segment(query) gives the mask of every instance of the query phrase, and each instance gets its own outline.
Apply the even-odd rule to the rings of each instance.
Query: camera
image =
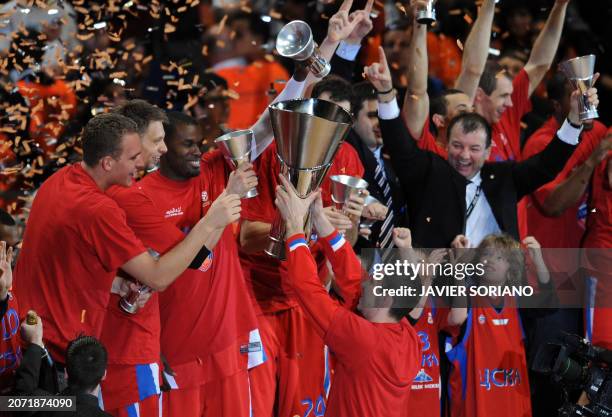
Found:
[[[537,352],[532,365],[534,371],[550,375],[555,383],[560,383],[563,387],[565,395],[565,403],[559,410],[559,417],[572,417],[576,416],[593,417],[612,417],[612,351],[600,347],[594,346],[586,340],[576,335],[565,334],[561,338],[561,343],[549,343],[540,347]],[[589,404],[582,406],[568,401],[568,389],[580,389],[585,392],[589,400]]]

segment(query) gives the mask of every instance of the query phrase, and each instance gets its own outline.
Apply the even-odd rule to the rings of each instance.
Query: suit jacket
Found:
[[[399,116],[390,120],[380,119],[380,126],[385,146],[391,157],[392,164],[407,197],[408,215],[413,241],[417,244],[427,248],[448,247],[456,235],[464,233],[466,208],[465,195],[467,180],[452,167],[447,161],[433,153],[419,149]],[[482,189],[490,205],[495,218],[501,230],[518,239],[517,203],[524,196],[531,193],[543,185],[553,180],[562,169],[576,147],[555,138],[541,153],[519,163],[512,161],[485,163],[481,170]]]
[[[36,345],[30,345],[26,350],[19,368],[16,375],[16,382],[15,395],[43,396],[54,396],[55,394],[39,387],[40,371],[43,364],[42,359],[45,352],[42,348]],[[64,396],[75,396],[76,411],[41,411],[27,414],[36,417],[66,417],[70,416],[75,417],[111,417],[111,415],[103,411],[99,407],[97,397],[90,394],[79,392],[74,392],[69,387],[58,395]]]

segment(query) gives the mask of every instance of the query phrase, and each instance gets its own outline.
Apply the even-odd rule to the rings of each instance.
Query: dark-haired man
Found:
[[[530,56],[525,66],[514,79],[499,64],[492,62],[488,63],[482,73],[474,101],[475,111],[482,115],[493,128],[493,140],[489,161],[522,160],[520,139],[521,119],[531,108],[530,97],[542,80],[553,62],[561,36],[567,7],[570,0],[556,0],[554,5],[544,26],[534,43]]]
[[[146,305],[135,315],[129,316],[119,306],[119,300],[130,288],[137,289],[135,284],[118,277],[113,283],[112,292],[101,335],[101,339],[108,349],[109,364],[107,377],[102,385],[101,397],[106,411],[118,417],[128,415],[138,409],[141,417],[155,416],[159,415],[160,375],[160,345],[159,341],[160,329],[157,293],[143,292],[137,303]],[[163,214],[142,192],[137,183],[128,188],[117,186],[108,189],[107,194],[126,212],[127,224],[146,247],[154,253],[164,254],[184,238],[184,233],[165,221]],[[163,140],[165,134],[163,124],[168,122],[167,114],[157,107],[142,100],[132,100],[114,111],[124,115],[136,123],[143,147],[143,165],[150,171],[158,168],[160,157],[168,150]],[[226,222],[216,223],[209,218],[205,220],[213,227],[207,243],[188,267],[197,270],[216,243],[214,228],[225,228]],[[148,297],[153,298],[147,302]]]
[[[65,396],[75,396],[76,411],[59,411],[47,412],[41,411],[33,415],[38,417],[58,416],[107,417],[111,416],[100,409],[98,401],[98,395],[100,388],[100,383],[106,375],[107,357],[106,349],[96,338],[89,336],[80,336],[69,343],[66,352],[66,372],[68,380],[68,387],[58,394]],[[43,342],[43,324],[39,317],[35,325],[24,321],[21,327],[22,339],[27,345],[23,361],[16,374],[16,394],[23,395],[49,396],[57,393],[46,391],[39,387],[39,382],[43,361],[49,360]],[[29,314],[35,314],[31,310]]]
[[[448,138],[447,130],[450,120],[461,113],[470,112],[474,109],[472,104],[480,76],[486,60],[495,7],[494,0],[486,0],[481,7],[476,20],[465,43],[461,72],[455,84],[456,88],[447,90],[430,100],[427,90],[428,60],[427,25],[414,21],[414,31],[408,49],[410,64],[407,69],[407,92],[403,100],[403,109],[402,115],[410,133],[417,141],[418,146],[422,149],[431,151],[446,159],[447,153]],[[424,1],[415,1],[410,7],[424,7]],[[431,133],[430,128],[435,132]]]
[[[393,169],[388,155],[384,152],[378,120],[376,90],[369,82],[365,81],[354,85],[352,91],[352,100],[351,105],[355,120],[353,127],[349,133],[347,140],[355,149],[364,167],[364,178],[368,183],[368,189],[373,197],[379,200],[384,207],[382,209],[375,204],[366,208],[363,215],[371,216],[381,221],[374,224],[371,230],[373,234],[368,237],[370,244],[383,248],[391,247],[393,242],[391,234],[394,226],[402,226],[406,224],[405,196]]]
[[[256,318],[243,277],[232,227],[228,225],[217,232],[218,242],[198,267],[184,272],[176,283],[159,295],[159,318],[161,325],[161,349],[171,370],[167,376],[170,390],[163,397],[164,414],[171,416],[192,417],[225,415],[249,417],[250,394],[247,370],[261,363],[264,355],[257,328]],[[165,221],[178,232],[187,233],[209,212],[212,202],[228,193],[243,194],[258,183],[249,163],[232,172],[229,164],[218,150],[202,155],[198,145],[202,132],[196,120],[182,113],[170,112],[165,126],[168,151],[161,159],[160,169],[144,178],[138,185],[159,210],[165,214]]]
[[[119,268],[141,282],[155,289],[164,289],[185,269],[208,241],[212,226],[206,221],[201,221],[187,238],[158,260],[153,258],[127,225],[124,212],[105,192],[112,185],[130,186],[139,169],[143,168],[141,140],[135,122],[119,114],[104,114],[90,119],[83,132],[83,162],[65,167],[50,177],[40,188],[34,200],[18,263],[15,270],[15,289],[24,310],[35,309],[47,324],[46,345],[55,361],[61,364],[65,363],[64,353],[68,342],[83,332],[99,337],[101,331],[112,282]],[[240,211],[239,197],[233,196],[217,206],[217,216],[223,219],[237,219]]]
[[[411,196],[408,202],[410,225],[415,242],[426,247],[447,247],[456,235],[465,235],[471,244],[475,246],[488,234],[502,231],[518,239],[519,235],[516,208],[519,199],[554,178],[562,168],[577,144],[582,124],[578,117],[578,102],[580,92],[574,92],[572,98],[572,109],[562,127],[558,131],[555,138],[544,151],[521,163],[485,163],[491,151],[492,135],[488,122],[480,115],[473,113],[465,113],[453,119],[449,125],[448,162],[433,153],[419,149],[399,117],[400,113],[391,83],[391,78],[384,53],[381,47],[380,61],[366,68],[366,75],[378,91],[380,125],[385,145],[389,150],[392,161],[404,190]],[[598,104],[596,89],[591,89],[588,93],[590,103]]]

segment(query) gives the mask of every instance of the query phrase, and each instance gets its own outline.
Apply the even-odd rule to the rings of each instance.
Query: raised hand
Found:
[[[345,213],[354,221],[359,220],[362,215],[366,198],[369,194],[368,190],[364,190],[361,196],[356,194],[350,196],[349,200],[345,203],[344,208]]]
[[[355,11],[349,16],[349,21],[354,21],[358,16],[362,16],[350,34],[345,41],[351,44],[360,44],[364,37],[368,35],[373,28],[373,24],[370,16],[373,6],[374,0],[368,0],[368,1],[364,9]]]
[[[240,197],[236,194],[229,194],[225,191],[213,202],[204,219],[213,229],[223,229],[228,225],[240,219],[241,206]]]
[[[578,89],[572,93],[570,100],[570,111],[568,115],[569,121],[574,124],[582,124],[583,122],[579,120],[580,109],[579,102],[583,99],[581,91]],[[591,88],[586,91],[587,102],[591,105],[597,108],[599,104],[598,96],[596,88]],[[600,74],[596,73],[593,79],[593,86],[598,79]]]
[[[470,248],[469,247],[470,243],[466,236],[464,235],[457,235],[454,239],[451,244],[451,248],[458,249]]]
[[[533,236],[529,236],[524,239],[523,238],[522,244],[527,248],[532,259],[537,260],[542,259],[542,249],[540,244]]]
[[[386,218],[389,208],[378,202],[375,202],[365,206],[363,211],[362,216],[366,218],[379,220],[383,220]]]
[[[412,248],[412,238],[410,229],[408,228],[395,227],[392,232],[393,234],[392,238],[395,246],[400,249],[407,249]]]
[[[303,199],[299,197],[292,184],[283,176],[279,175],[281,185],[277,186],[276,193],[275,203],[278,208],[282,218],[286,222],[288,235],[296,233],[303,232],[304,220],[312,202],[315,200],[321,191],[314,192],[306,198]]]
[[[384,51],[383,47],[379,47],[379,62],[376,62],[371,65],[364,68],[364,72],[366,76],[378,92],[385,92],[392,89],[392,80],[390,71]]]
[[[344,0],[337,13],[332,16],[329,20],[327,38],[333,42],[339,42],[348,38],[364,18],[364,14],[357,14],[353,13],[349,15],[349,11],[354,0]]]
[[[247,191],[257,186],[258,180],[251,163],[243,163],[235,170],[230,175],[228,181],[226,190],[227,194],[236,194],[240,196],[245,195]]]
[[[41,318],[33,311],[31,309],[27,314],[28,317],[36,317],[36,324],[29,324],[27,319],[22,321],[21,328],[21,335],[22,339],[28,343],[37,345],[43,348],[43,326]]]

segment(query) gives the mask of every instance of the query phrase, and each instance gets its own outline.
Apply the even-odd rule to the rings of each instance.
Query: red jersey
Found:
[[[257,301],[256,309],[265,313],[285,310],[296,306],[292,289],[283,284],[281,274],[284,270],[280,262],[264,253],[248,254],[241,252],[240,256],[245,278],[253,299]],[[258,196],[243,202],[242,219],[272,224],[277,210],[274,204],[276,186],[279,182],[278,177],[280,170],[280,165],[276,153],[276,144],[272,143],[262,154],[255,163],[255,168],[259,179]],[[331,194],[331,182],[328,178],[333,175],[346,175],[362,177],[364,173],[364,169],[354,148],[349,143],[342,143],[321,186],[323,192],[322,196],[324,206],[332,205]]]
[[[13,392],[15,381],[15,373],[22,359],[22,352],[20,344],[20,335],[19,337],[20,324],[19,311],[16,298],[9,292],[8,294],[7,307],[6,311],[2,317],[2,338],[0,341],[0,395],[8,395]]]
[[[558,185],[569,177],[575,168],[581,165],[586,161],[605,135],[606,127],[599,122],[595,122],[592,130],[584,131],[581,135],[581,140],[579,145],[555,180],[541,187],[535,192],[522,199],[519,203],[519,223],[522,227],[521,237],[534,236],[544,248],[579,248],[585,228],[587,194],[582,198],[580,202],[564,211],[559,217],[549,217],[543,213],[541,206],[548,196]],[[523,160],[540,153],[553,140],[560,126],[555,118],[551,117],[548,121],[529,138],[523,150]]]
[[[40,188],[34,200],[15,272],[15,290],[23,311],[34,310],[41,316],[45,325],[45,344],[56,361],[64,362],[64,353],[68,343],[82,333],[100,338],[112,282],[119,267],[147,250],[127,225],[125,214],[114,201],[103,192],[78,163],[63,168],[46,180]]]
[[[513,299],[506,298],[504,307],[499,311],[484,300],[478,299],[479,304],[469,308],[465,331],[462,340],[447,353],[451,366],[449,378],[449,389],[451,413],[452,417],[487,417],[493,415],[499,415],[517,417],[531,417],[531,406],[526,357],[524,346],[524,337],[518,309],[513,304]]]
[[[158,383],[143,383],[148,379],[154,381],[159,381],[160,343],[161,333],[159,311],[158,293],[154,292],[143,308],[139,309],[136,314],[127,314],[118,307],[120,296],[112,293],[108,307],[101,336],[101,340],[108,352],[108,369],[107,376],[102,382],[102,393],[105,409],[112,410],[144,400],[148,396],[160,393]],[[181,231],[165,219],[162,213],[142,190],[138,183],[129,188],[116,186],[110,188],[107,192],[125,212],[128,225],[147,248],[163,255],[183,239]]]
[[[598,165],[594,171],[591,181],[591,190],[586,228],[587,229],[583,245],[586,248],[612,248],[612,156],[609,151],[608,157]],[[612,134],[612,127],[607,133]]]
[[[405,410],[405,416],[419,415],[423,417],[441,417],[441,390],[439,350],[439,332],[448,327],[448,314],[450,310],[438,308],[430,297],[418,320],[413,326],[421,343],[421,354],[420,369],[413,379],[409,398]]]
[[[255,366],[263,361],[263,349],[258,337],[256,318],[245,286],[239,261],[236,242],[230,226],[225,228],[222,236],[211,253],[198,270],[188,269],[167,289],[159,295],[162,351],[176,375],[174,382],[178,388],[196,387],[210,381],[232,375],[249,367]],[[145,177],[140,183],[145,192],[165,214],[166,220],[186,234],[207,212],[211,204],[223,191],[230,171],[220,151],[214,151],[203,155],[200,176],[184,181],[175,181],[162,176],[159,171]]]
[[[521,120],[523,116],[531,110],[531,102],[529,96],[529,80],[527,72],[523,69],[519,73],[513,80],[513,92],[511,96],[513,107],[506,109],[499,121],[492,126],[492,144],[489,162],[512,160],[520,161],[523,159],[521,153],[520,140]]]
[[[432,152],[438,155],[446,160],[448,157],[448,153],[446,149],[438,143],[436,139],[433,135],[430,130],[430,122],[428,117],[422,131],[421,136],[417,140],[417,145],[420,149]]]
[[[419,344],[416,333],[405,318],[398,323],[371,323],[333,301],[318,279],[317,266],[308,248],[303,233],[287,238],[287,259],[288,277],[303,310],[336,359],[334,378],[325,415],[330,417],[347,416],[400,416],[419,362]],[[343,257],[345,265],[354,264],[353,269],[360,268],[359,261],[348,243],[344,242],[336,254]]]

